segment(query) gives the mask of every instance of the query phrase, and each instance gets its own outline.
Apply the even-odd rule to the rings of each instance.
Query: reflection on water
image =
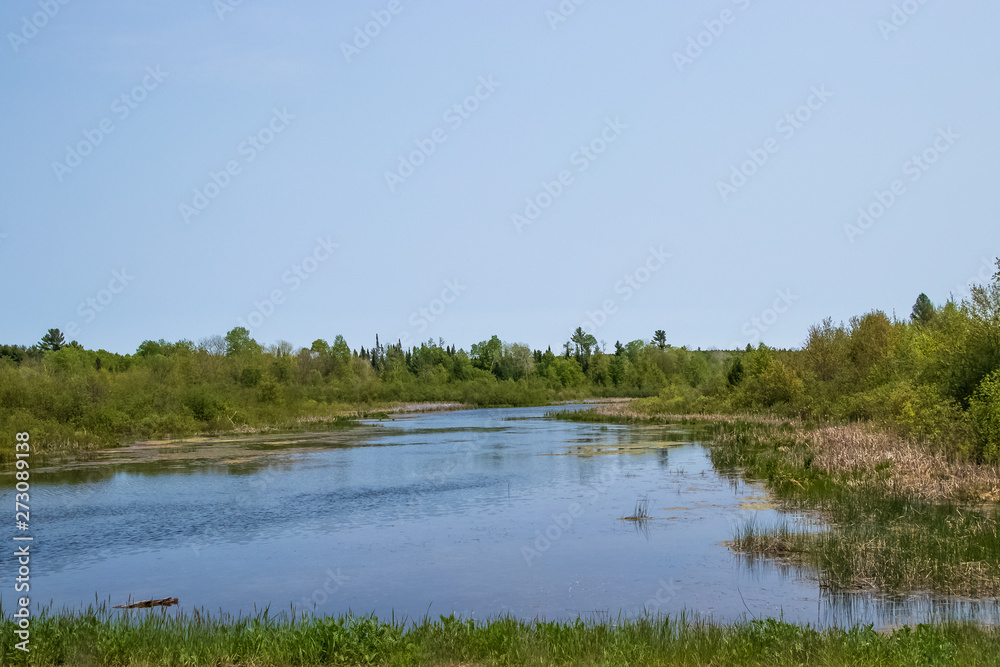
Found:
[[[999,616],[996,602],[936,600],[923,596],[888,598],[863,595],[831,596],[820,590],[814,574],[772,561],[753,561],[731,553],[724,543],[747,516],[765,524],[784,520],[762,488],[713,471],[706,449],[681,428],[578,424],[541,418],[551,407],[425,414],[327,433],[211,438],[147,443],[105,453],[94,460],[32,470],[33,600],[77,607],[95,599],[180,597],[181,605],[239,612],[266,605],[325,613],[356,612],[415,617],[453,613],[479,618],[509,613],[523,618],[690,612],[722,620],[754,616],[777,616],[820,625],[866,623],[893,625],[936,618],[972,615],[994,623]],[[648,499],[648,521],[622,521],[643,497]],[[0,502],[11,502],[13,475],[0,473]]]

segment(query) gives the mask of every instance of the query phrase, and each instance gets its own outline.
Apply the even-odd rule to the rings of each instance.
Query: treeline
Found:
[[[921,293],[909,318],[899,320],[877,310],[836,325],[830,319],[811,328],[801,350],[776,350],[763,344],[738,351],[704,351],[670,346],[662,329],[650,341],[635,340],[604,351],[593,336],[578,329],[557,352],[536,350],[492,336],[466,350],[431,341],[409,348],[376,340],[370,347],[351,348],[341,335],[297,350],[286,341],[264,347],[241,328],[199,341],[144,341],[132,355],[87,350],[51,329],[35,347],[0,345],[0,429],[7,435],[30,429],[38,439],[59,443],[105,442],[253,426],[282,426],[304,417],[329,417],[338,412],[400,401],[453,401],[478,406],[538,405],[558,400],[618,396],[639,397],[638,410],[663,413],[768,412],[815,420],[870,421],[936,444],[944,450],[983,461],[1000,462],[1000,270],[991,284],[974,287],[968,299],[936,306]]]
[[[725,362],[725,384],[694,386],[674,381],[655,398],[639,402],[638,409],[648,413],[738,412],[763,411],[818,421],[868,421],[932,444],[947,453],[994,464],[1000,463],[1000,258],[991,284],[972,287],[970,298],[935,306],[926,295],[920,293],[907,320],[894,319],[879,309],[836,325],[830,318],[810,328],[803,348],[796,350],[774,350],[763,345],[730,355]]]
[[[0,345],[0,427],[6,434],[31,429],[35,440],[62,443],[99,443],[147,437],[261,426],[282,426],[304,417],[327,417],[346,410],[371,409],[390,402],[454,401],[477,406],[523,406],[596,396],[653,396],[676,378],[698,387],[712,374],[720,376],[726,353],[693,351],[639,341],[616,345],[615,354],[602,353],[593,337],[578,330],[559,354],[501,341],[496,336],[463,350],[433,340],[405,350],[399,343],[383,345],[377,336],[373,346],[352,349],[342,337],[315,340],[309,348],[294,349],[287,341],[265,346],[252,339],[246,329],[238,327],[225,334],[198,341],[144,341],[132,355],[88,350],[73,342],[66,344],[60,331],[51,329],[35,347]]]

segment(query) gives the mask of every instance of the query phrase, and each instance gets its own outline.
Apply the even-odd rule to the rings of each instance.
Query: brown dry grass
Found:
[[[599,414],[611,417],[633,420],[653,420],[671,422],[694,421],[700,421],[726,423],[749,422],[771,424],[787,423],[789,419],[767,414],[683,414],[651,413],[634,409],[632,405],[634,399],[628,399],[611,403],[598,403],[592,409]]]
[[[914,496],[928,501],[961,500],[1000,501],[1000,468],[952,460],[922,444],[910,441],[894,434],[876,430],[864,425],[854,424],[822,428],[805,433],[815,454],[812,465],[830,473],[860,473],[864,479],[880,478],[888,493],[901,496]],[[880,475],[882,469],[890,473]]]

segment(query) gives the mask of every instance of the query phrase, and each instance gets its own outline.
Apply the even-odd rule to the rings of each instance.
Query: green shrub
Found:
[[[995,371],[980,383],[970,402],[969,413],[976,434],[979,439],[981,448],[981,457],[984,461],[992,463],[1000,463],[1000,371]]]
[[[243,387],[250,388],[256,387],[261,381],[262,377],[262,373],[260,369],[252,367],[248,367],[243,369],[238,380]]]
[[[196,388],[188,391],[183,400],[184,405],[196,420],[204,422],[208,422],[221,415],[224,409],[223,404],[205,390],[200,388]]]

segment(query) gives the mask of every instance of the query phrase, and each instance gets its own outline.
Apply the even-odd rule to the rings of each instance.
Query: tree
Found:
[[[825,382],[832,381],[846,372],[847,367],[850,339],[843,326],[834,326],[832,318],[824,318],[820,325],[811,325],[808,331],[808,337],[803,352],[806,368],[813,372],[818,380]]]
[[[496,372],[498,364],[500,363],[503,355],[503,344],[497,336],[493,335],[489,341],[484,341],[472,345],[470,349],[470,357],[476,367],[492,372]]]
[[[969,412],[974,429],[980,440],[980,458],[989,463],[1000,462],[1000,370],[986,377],[980,384],[970,402]]]
[[[577,361],[585,371],[589,362],[592,348],[597,347],[597,340],[593,335],[583,331],[582,327],[578,327],[572,335],[571,340],[575,347]]]
[[[50,351],[57,351],[65,345],[64,337],[58,328],[50,329],[48,331],[42,338],[38,345],[41,350]]]
[[[727,378],[729,385],[734,387],[740,384],[745,376],[745,372],[742,361],[741,355],[737,354],[730,358],[731,360],[728,365]]]
[[[259,351],[259,346],[250,336],[249,331],[243,327],[235,327],[227,333],[225,337],[226,349],[225,356],[238,356]]]
[[[847,347],[848,357],[856,374],[854,379],[861,384],[867,382],[873,369],[888,358],[895,342],[896,333],[892,322],[883,311],[875,310],[861,317],[854,316],[850,321],[849,341]],[[871,378],[877,385],[880,378]]]
[[[0,359],[5,357],[11,359],[14,363],[19,364],[28,356],[28,349],[22,346],[16,345],[0,345]]]
[[[379,340],[378,334],[376,334],[375,346],[369,350],[370,356],[370,363],[377,376],[380,375],[384,367],[385,361],[385,351],[384,347]]]
[[[147,357],[159,354],[160,355],[165,355],[169,348],[169,344],[163,339],[158,340],[160,341],[145,340],[137,347],[136,356]]]
[[[351,350],[345,339],[342,335],[338,334],[335,338],[334,345],[330,348],[330,352],[342,369],[346,370],[351,358]]]
[[[609,357],[599,350],[595,350],[595,352],[588,369],[587,375],[593,384],[597,386],[607,386],[610,380],[613,383],[611,376],[611,370]],[[616,358],[612,354],[610,358]]]
[[[197,349],[211,356],[223,356],[226,351],[226,342],[224,338],[216,334],[202,339],[198,341]]]
[[[653,343],[661,350],[665,349],[666,345],[666,335],[664,330],[656,330],[653,339]]]
[[[322,358],[330,354],[330,345],[323,339],[317,339],[310,345],[310,351],[317,354]]]
[[[965,359],[961,360],[963,380],[958,398],[965,404],[968,398],[983,379],[994,371],[1000,369],[1000,257],[997,261],[998,270],[990,284],[972,286],[969,299],[962,302],[962,310],[969,315],[968,338]]]
[[[935,309],[933,304],[926,294],[921,292],[912,308],[911,319],[914,323],[921,325],[927,325],[931,323],[935,314]]]
[[[530,376],[534,371],[534,361],[530,348],[525,345],[515,343],[503,345],[503,352],[497,369],[500,379],[508,379],[519,380]]]

